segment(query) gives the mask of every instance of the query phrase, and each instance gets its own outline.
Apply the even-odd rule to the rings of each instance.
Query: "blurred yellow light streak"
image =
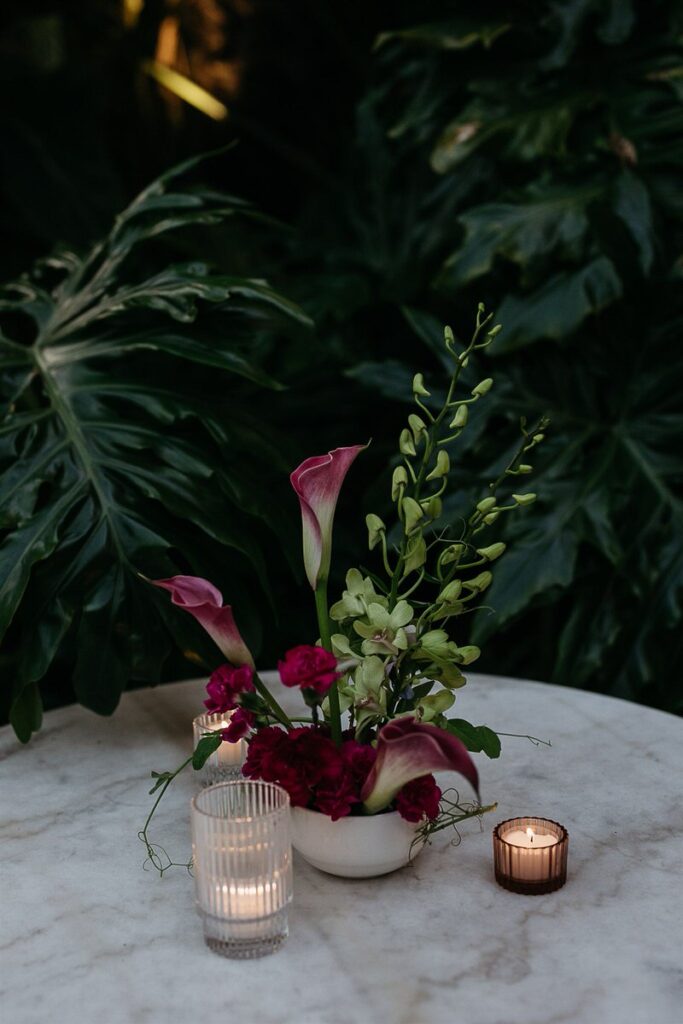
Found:
[[[189,104],[216,121],[225,120],[229,114],[228,108],[203,88],[182,74],[154,60],[143,61],[142,67],[144,71],[165,88]]]
[[[144,5],[144,0],[123,0],[123,20],[125,28],[134,28],[138,21]]]

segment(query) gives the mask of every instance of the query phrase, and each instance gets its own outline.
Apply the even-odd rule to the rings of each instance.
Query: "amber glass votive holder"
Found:
[[[563,825],[551,820],[535,817],[519,817],[506,820],[498,824],[493,831],[494,870],[496,881],[507,890],[522,894],[545,894],[558,890],[566,883],[569,834]],[[529,837],[527,846],[513,840],[519,836]]]

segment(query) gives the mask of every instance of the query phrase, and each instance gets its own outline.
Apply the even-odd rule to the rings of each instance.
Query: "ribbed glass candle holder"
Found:
[[[192,800],[193,861],[197,906],[203,920],[205,941],[212,950],[229,958],[254,958],[273,952],[283,943],[288,933],[287,908],[292,898],[292,863],[289,798],[287,793],[277,785],[260,781],[241,780],[218,784],[201,790]]]
[[[200,786],[208,786],[224,781],[230,781],[242,777],[241,767],[246,757],[247,745],[242,739],[234,743],[223,741],[216,751],[210,755],[202,768],[196,773]],[[196,717],[193,722],[194,747],[200,739],[209,732],[227,728],[230,722],[231,712],[223,714],[213,714],[205,713]]]
[[[568,836],[567,830],[560,824],[551,820],[535,817],[519,817],[504,821],[497,825],[493,832],[494,867],[496,881],[507,890],[523,894],[546,894],[561,888],[565,883],[567,874]]]

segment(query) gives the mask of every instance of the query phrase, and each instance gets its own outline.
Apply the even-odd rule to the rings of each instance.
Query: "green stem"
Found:
[[[414,486],[411,496],[418,502],[420,498],[421,489],[428,471],[431,457],[438,442],[439,430],[444,419],[451,410],[453,395],[465,362],[473,350],[481,332],[490,319],[490,315],[482,321],[478,313],[476,326],[471,341],[460,357],[456,356],[457,364],[451,377],[450,383],[445,402],[437,416],[432,418],[424,445],[421,465],[416,478],[413,472]],[[389,596],[389,611],[394,610],[398,597],[398,588],[402,577],[402,573],[408,546],[408,538],[404,537],[400,543],[399,554],[394,571],[392,575]]]
[[[471,818],[480,816],[496,809],[498,805],[497,802],[492,804],[484,806],[478,806],[470,811],[465,811],[460,814],[446,814],[443,820],[437,819],[437,824],[430,826],[429,831],[430,836],[446,828],[451,827]]]
[[[149,860],[162,876],[167,867],[178,866],[168,858],[169,864],[163,865],[156,851],[158,849],[150,841],[148,835],[148,830],[153,817],[160,802],[168,788],[175,779],[192,761],[194,755],[190,755],[170,776],[163,784],[142,828],[138,834],[141,841],[145,844]]]
[[[332,652],[330,621],[328,610],[327,587],[327,578],[318,580],[315,592],[316,609],[321,640],[323,648]],[[338,688],[335,681],[328,693],[330,723],[332,738],[337,745],[341,745],[341,713]]]
[[[531,430],[523,430],[523,437],[517,449],[505,468],[497,478],[489,484],[489,496],[495,496],[498,488],[507,477],[509,471],[515,467],[526,451],[534,445],[528,444],[528,438],[543,429],[548,424],[544,415]],[[446,584],[451,581],[457,572],[464,568],[460,562],[472,536],[482,527],[485,515],[475,509],[459,542],[464,545],[462,552],[454,561],[449,571],[442,581]],[[513,510],[519,506],[515,505],[498,507],[498,511]]]
[[[292,729],[292,722],[285,712],[260,678],[255,672],[253,678],[256,689],[269,707],[278,721],[288,729]]]

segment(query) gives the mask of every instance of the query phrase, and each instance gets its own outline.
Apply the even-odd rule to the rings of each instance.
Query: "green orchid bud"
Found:
[[[392,481],[391,496],[393,501],[397,501],[408,484],[408,475],[404,465],[398,465],[393,472]]]
[[[417,706],[417,711],[423,721],[430,722],[438,715],[449,709],[455,701],[455,695],[447,690],[442,690],[438,692],[422,698]]]
[[[484,571],[477,576],[470,580],[463,581],[463,586],[471,591],[481,593],[489,587],[493,578],[491,571]]]
[[[506,549],[506,544],[502,542],[498,542],[488,546],[477,549],[477,552],[480,556],[485,558],[490,561],[494,561],[502,555]]]
[[[413,531],[419,521],[424,515],[423,509],[417,501],[411,497],[407,497],[402,500],[401,505],[404,517],[405,527],[406,534],[410,534]]]
[[[450,326],[444,326],[444,337],[446,344],[453,344],[455,339],[454,338],[453,332]]]
[[[428,397],[431,393],[424,387],[424,379],[422,373],[416,373],[413,379],[412,389],[414,394],[424,397]]]
[[[420,647],[428,653],[431,657],[442,658],[447,658],[450,653],[448,634],[444,630],[436,629],[427,632],[421,636],[419,641]]]
[[[376,545],[380,542],[381,537],[386,531],[386,527],[381,518],[373,514],[366,515],[366,525],[368,529],[368,545],[370,550],[373,550]]]
[[[517,469],[517,472],[521,474],[528,474],[532,472],[533,467],[528,464],[520,464]]]
[[[468,366],[469,360],[469,356],[464,352],[458,356],[458,361],[462,366],[464,368]]]
[[[495,507],[496,503],[496,498],[492,496],[480,500],[476,507],[479,512],[484,513],[488,513]]]
[[[413,442],[413,438],[411,433],[407,428],[402,430],[399,441],[399,449],[402,454],[412,456],[416,455],[416,450]]]
[[[457,408],[455,415],[450,424],[450,428],[461,429],[468,423],[468,407],[463,404]]]
[[[479,313],[484,314],[485,312],[485,306],[483,302],[479,302],[477,307]]]
[[[473,662],[479,658],[481,653],[480,648],[474,645],[468,645],[458,649],[458,659],[460,664],[467,665]]]
[[[544,440],[546,434],[542,433],[538,433],[534,435],[533,436],[533,441],[538,444],[539,443]]]
[[[533,503],[536,499],[536,493],[527,493],[525,494],[513,494],[512,497],[515,502],[520,506],[527,506]]]
[[[486,525],[490,525],[494,523],[498,518],[501,512],[497,511],[493,511],[484,517],[483,521]]]
[[[426,477],[427,481],[439,479],[445,476],[447,476],[450,470],[450,459],[448,453],[445,449],[439,449],[437,456],[436,465]]]
[[[456,543],[444,549],[439,559],[440,565],[445,565],[456,561],[462,554],[465,550],[465,545],[461,543]]]
[[[404,563],[403,578],[411,572],[420,569],[425,563],[427,553],[425,541],[421,533],[417,533],[410,539]]]
[[[343,634],[332,634],[331,639],[333,652],[338,658],[343,657],[354,657],[348,638]]]
[[[442,512],[442,502],[440,497],[436,496],[433,496],[428,499],[421,500],[420,504],[428,518],[435,520],[439,518]]]
[[[471,393],[474,396],[483,396],[487,394],[493,385],[493,379],[487,378],[477,384]]]
[[[488,337],[495,338],[500,332],[503,329],[501,324],[496,324],[488,333]]]
[[[408,416],[409,425],[413,435],[416,445],[422,436],[426,435],[427,431],[426,425],[419,415],[413,413]]]
[[[462,582],[459,580],[454,580],[447,584],[436,598],[436,603],[450,603],[457,600],[462,591]]]

